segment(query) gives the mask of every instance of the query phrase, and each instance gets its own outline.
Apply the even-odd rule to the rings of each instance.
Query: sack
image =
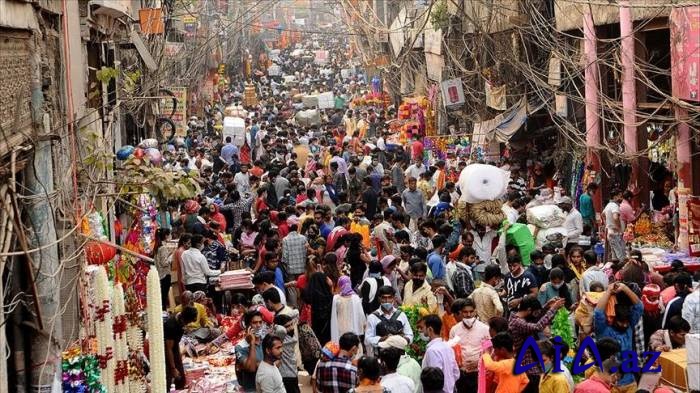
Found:
[[[526,210],[527,222],[536,226],[542,229],[554,228],[563,225],[567,215],[556,205],[541,205],[537,206],[531,207]]]
[[[313,361],[319,359],[321,355],[321,346],[317,338],[310,325],[306,323],[302,323],[298,325],[299,343],[299,347],[301,358],[304,363]]]
[[[403,330],[403,323],[396,319],[401,315],[402,311],[395,311],[391,318],[387,318],[380,312],[382,311],[378,311],[373,314],[380,319],[380,323],[376,326],[376,335],[380,337],[391,335],[397,335],[402,334]]]

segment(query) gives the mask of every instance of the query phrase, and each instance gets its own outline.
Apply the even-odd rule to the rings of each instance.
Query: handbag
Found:
[[[308,323],[301,323],[298,325],[299,343],[299,348],[302,362],[307,362],[317,360],[320,358],[321,352],[321,346],[314,332]]]

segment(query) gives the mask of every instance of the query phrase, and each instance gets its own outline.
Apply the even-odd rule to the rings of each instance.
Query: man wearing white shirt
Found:
[[[381,386],[392,393],[413,393],[417,390],[412,379],[407,376],[399,374],[397,370],[399,363],[404,352],[401,348],[405,348],[407,344],[406,340],[400,336],[391,336],[384,341],[379,343],[380,352],[379,357],[386,368],[386,373],[381,379]]]
[[[460,313],[462,320],[452,327],[449,334],[450,340],[456,337],[458,337],[462,353],[462,364],[458,365],[462,373],[463,380],[459,382],[464,386],[468,386],[468,392],[476,392],[478,377],[478,362],[481,356],[481,346],[483,341],[490,339],[489,326],[485,323],[479,321],[477,317],[476,306],[474,300],[466,297],[463,301]]]
[[[190,291],[194,292],[198,291],[202,291],[206,292],[208,288],[208,277],[214,277],[220,275],[220,270],[210,270],[206,257],[200,252],[203,245],[203,235],[196,234],[192,236],[191,245],[189,249],[182,253],[181,259],[185,288]]]
[[[429,315],[424,317],[418,322],[418,326],[421,331],[421,338],[428,341],[422,363],[422,368],[435,367],[442,369],[444,377],[443,393],[453,393],[456,382],[460,376],[460,372],[455,357],[454,350],[441,338],[442,320],[436,315]]]
[[[417,180],[420,178],[420,175],[426,172],[426,168],[421,159],[416,159],[414,163],[409,166],[404,173],[407,178],[413,178]]]
[[[583,219],[581,213],[573,207],[573,203],[571,198],[567,196],[563,196],[558,204],[558,205],[567,215],[563,225],[567,232],[567,243],[566,247],[567,251],[572,247],[578,245],[579,237],[583,232]]]
[[[249,180],[250,175],[248,172],[248,164],[244,163],[241,163],[240,168],[240,172],[236,173],[234,177],[234,182],[236,189],[242,197],[247,193],[251,193],[251,188]]]
[[[399,310],[394,307],[395,297],[395,291],[393,287],[387,286],[383,286],[378,289],[377,296],[380,301],[380,308],[367,316],[367,326],[365,336],[365,342],[368,354],[371,356],[378,346],[380,342],[386,340],[390,335],[384,335],[383,328],[393,323],[388,322],[392,320],[402,323],[402,328],[401,332],[393,332],[393,335],[398,335],[404,338],[411,343],[413,339],[413,332],[407,317],[405,313]],[[377,332],[377,328],[381,323],[385,324]]]

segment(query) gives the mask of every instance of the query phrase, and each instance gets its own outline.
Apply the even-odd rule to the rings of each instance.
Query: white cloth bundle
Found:
[[[542,205],[531,207],[526,210],[527,222],[543,229],[557,227],[562,225],[566,219],[566,215],[557,205]]]
[[[536,248],[541,249],[542,246],[548,243],[559,240],[561,241],[562,245],[566,245],[567,240],[566,238],[567,232],[566,228],[562,227],[553,227],[551,228],[542,229],[537,232],[536,241]]]
[[[471,164],[463,169],[458,180],[457,185],[461,191],[461,196],[459,200],[472,204],[484,201],[494,201],[506,194],[510,173],[494,166],[482,164]]]
[[[148,148],[157,148],[158,146],[158,141],[155,139],[151,138],[143,140],[139,145],[141,145],[139,146],[145,149]]]

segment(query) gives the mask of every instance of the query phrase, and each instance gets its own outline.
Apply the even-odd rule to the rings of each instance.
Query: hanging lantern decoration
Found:
[[[84,247],[86,258],[89,264],[98,265],[105,264],[116,256],[116,249],[109,245],[100,242],[94,241],[90,241]]]

